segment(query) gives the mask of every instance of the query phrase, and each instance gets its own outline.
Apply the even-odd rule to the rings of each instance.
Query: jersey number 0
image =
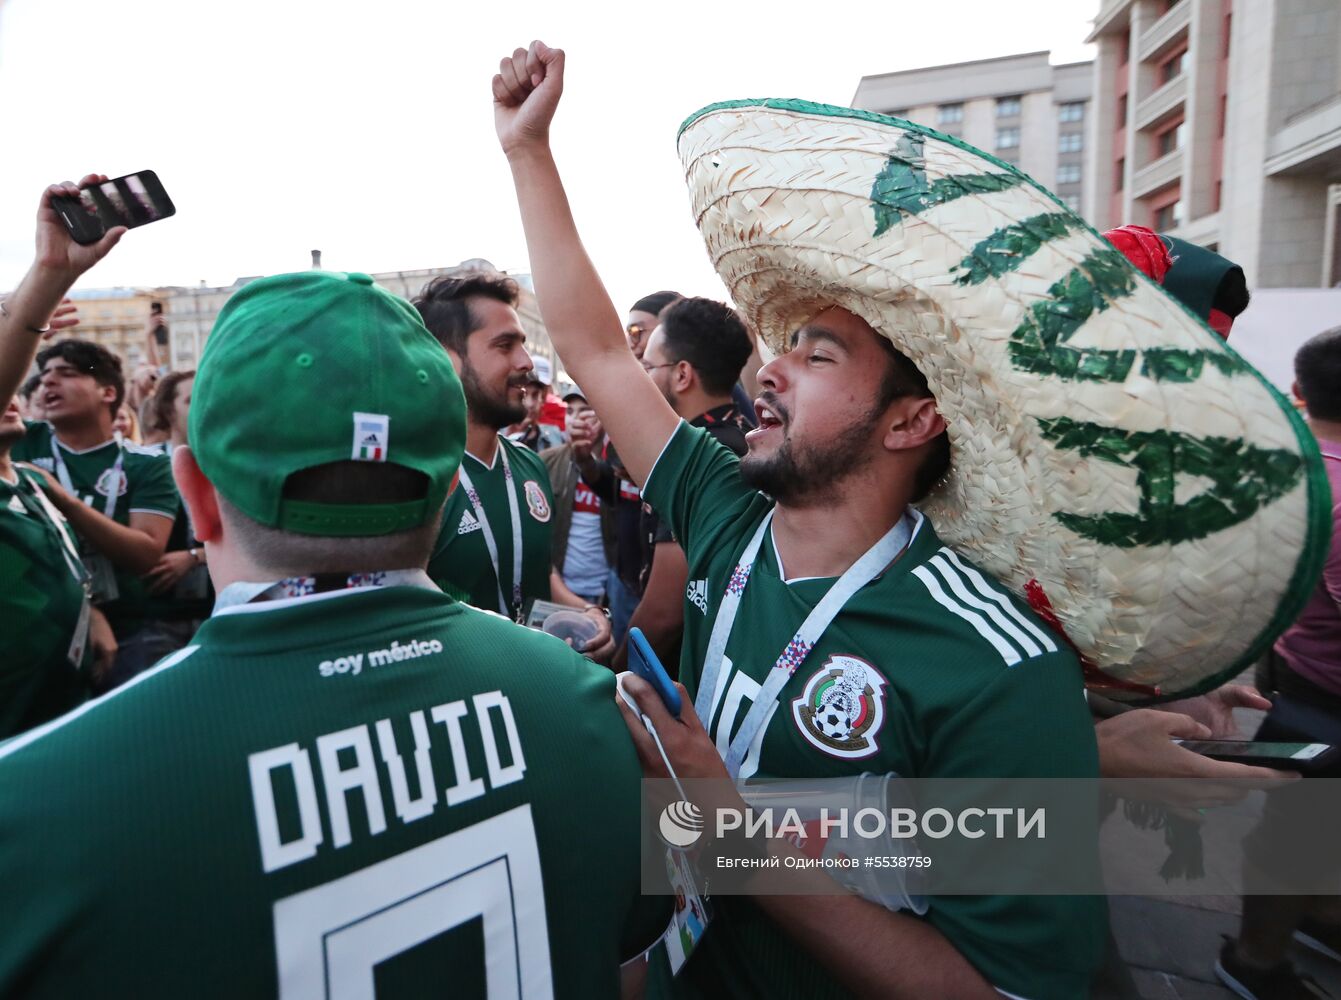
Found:
[[[530,806],[524,805],[328,883],[275,902],[273,909],[280,1000],[374,1000],[376,965],[469,921],[482,918],[485,945],[484,966],[489,998],[528,1000],[553,996],[541,867]]]

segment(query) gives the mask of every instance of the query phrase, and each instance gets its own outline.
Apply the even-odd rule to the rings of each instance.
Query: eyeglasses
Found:
[[[652,365],[650,365],[644,362],[641,364],[645,371],[649,373],[660,368],[671,367],[677,366],[680,362],[678,361],[668,363]]]
[[[649,330],[640,324],[630,324],[626,329],[626,332],[629,337],[636,340],[645,335]]]

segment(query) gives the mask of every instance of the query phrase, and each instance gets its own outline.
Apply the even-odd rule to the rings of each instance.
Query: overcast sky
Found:
[[[675,147],[676,127],[690,112],[713,101],[749,97],[793,97],[847,105],[862,75],[1045,49],[1056,63],[1092,57],[1083,41],[1098,0],[884,0],[878,3],[675,1],[660,3],[465,3],[395,0],[355,3],[342,0],[0,0],[0,288],[12,288],[29,265],[35,204],[43,185],[97,171],[112,175],[155,169],[178,207],[177,217],[134,232],[79,286],[227,284],[239,276],[305,269],[315,247],[329,269],[375,271],[442,266],[479,256],[512,271],[529,269],[506,164],[494,138],[489,84],[501,56],[537,37],[568,52],[566,93],[552,137],[585,242],[621,310],[642,294],[667,286],[689,294],[723,295],[692,222]]]

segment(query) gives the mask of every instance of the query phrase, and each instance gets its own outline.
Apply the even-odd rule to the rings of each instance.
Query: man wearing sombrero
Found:
[[[890,771],[906,777],[1092,777],[1099,768],[1074,645],[1094,682],[1126,699],[1167,697],[1214,684],[1268,641],[1273,616],[1292,610],[1294,563],[1316,536],[1317,504],[1296,429],[1274,395],[1215,337],[1024,175],[942,135],[896,119],[799,102],[752,101],[709,107],[686,122],[679,139],[696,218],[714,262],[744,318],[780,355],[760,371],[759,425],[741,462],[677,420],[624,344],[617,315],[580,243],[547,141],[562,87],[563,53],[537,43],[504,59],[493,82],[496,126],[515,179],[542,316],[570,373],[584,386],[631,473],[685,547],[692,579],[707,580],[708,609],[685,609],[684,713],[674,720],[645,683],[627,684],[680,778],[838,777]],[[651,956],[649,993],[717,996],[1084,997],[1102,946],[1103,918],[1096,899],[1071,897],[935,897],[923,919],[853,897],[717,897],[718,915],[692,958],[672,981],[664,956]],[[1203,556],[1171,580],[1169,551],[1210,540],[1251,554],[1251,565]],[[1239,438],[1197,436],[1195,409],[1222,397]],[[630,711],[625,716],[649,777],[666,776],[657,749]],[[1260,561],[1254,535],[1266,518],[1277,555]],[[982,570],[940,540],[971,552]]]

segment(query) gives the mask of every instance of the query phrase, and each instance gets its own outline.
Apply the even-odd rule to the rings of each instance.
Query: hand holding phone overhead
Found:
[[[90,245],[98,242],[109,231],[118,227],[134,228],[175,215],[175,207],[154,172],[146,170],[109,180],[104,177],[86,178],[77,191],[53,196],[50,204],[73,239],[81,245]]]

